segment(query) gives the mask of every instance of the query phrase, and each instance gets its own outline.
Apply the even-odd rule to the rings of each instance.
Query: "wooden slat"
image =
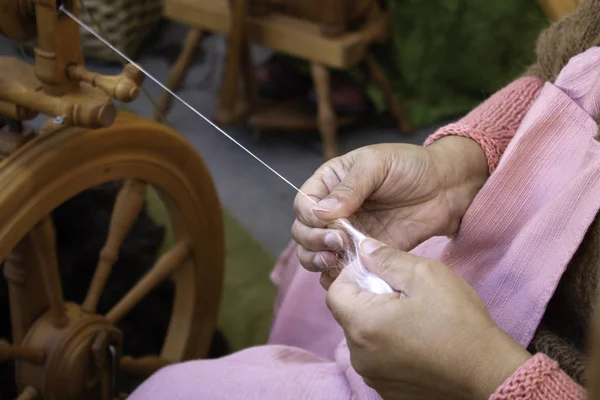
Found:
[[[275,13],[271,13],[266,16],[256,17],[247,17],[247,32],[249,40],[274,50],[311,61],[320,63],[333,68],[347,68],[359,62],[365,53],[369,41],[376,40],[365,32],[380,31],[379,37],[386,35],[389,30],[389,22],[387,13],[383,13],[377,18],[366,24],[362,30],[333,38],[328,38],[322,35],[318,25],[307,21]],[[164,13],[165,17],[198,29],[226,34],[230,31],[231,19],[227,0],[164,0]]]

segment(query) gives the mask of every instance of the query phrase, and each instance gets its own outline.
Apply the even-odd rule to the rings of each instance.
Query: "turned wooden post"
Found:
[[[38,30],[37,43],[35,50],[35,74],[42,83],[44,92],[53,96],[60,96],[70,91],[77,89],[79,82],[67,76],[67,68],[70,64],[83,65],[84,62],[78,24],[72,19],[59,14],[56,0],[36,0],[35,5],[35,11]],[[78,7],[76,1],[69,1],[70,12],[78,16]]]
[[[185,77],[187,71],[191,64],[194,55],[201,42],[203,34],[201,30],[193,28],[190,28],[185,39],[181,52],[168,74],[167,87],[173,91],[175,91],[179,88]],[[173,99],[170,93],[164,92],[157,103],[154,119],[158,121],[162,120],[166,112],[170,109]]]
[[[85,299],[82,305],[82,309],[87,312],[94,313],[105,286],[112,270],[113,265],[117,261],[120,248],[123,242],[137,218],[144,204],[146,196],[146,184],[142,182],[131,180],[127,180],[117,195],[111,218],[108,236],[104,246],[100,252],[99,261]]]
[[[222,82],[223,82],[219,95],[218,109],[215,117],[220,123],[225,124],[231,123],[235,118],[239,103],[239,89],[240,68],[242,67],[244,54],[244,47],[248,45],[245,36],[245,20],[248,8],[248,0],[228,0],[231,10],[231,28],[229,34],[225,68]]]
[[[67,73],[70,78],[81,82],[85,82],[102,90],[108,95],[123,102],[130,102],[137,98],[139,92],[139,88],[143,83],[145,75],[132,64],[126,64],[120,75],[114,76],[106,76],[86,70],[84,66],[80,65],[70,65],[67,69]]]
[[[331,97],[330,74],[328,69],[323,65],[316,63],[311,63],[311,70],[313,81],[318,103],[318,126],[321,136],[325,161],[338,156],[337,141],[336,137],[338,126],[338,121],[331,102]]]

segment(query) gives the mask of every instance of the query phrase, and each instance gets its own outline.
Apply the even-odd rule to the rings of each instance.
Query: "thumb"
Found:
[[[388,246],[372,238],[367,238],[360,243],[359,254],[364,266],[370,271],[381,278],[396,290],[402,292],[411,297],[415,292],[419,283],[415,278],[415,267],[420,264],[423,264],[424,259],[411,254]]]
[[[336,185],[329,195],[321,200],[313,209],[313,213],[321,220],[334,220],[340,218],[347,218],[354,214],[362,205],[365,201],[381,183],[382,178],[378,177],[377,168],[369,165],[365,165],[355,164],[350,170],[340,183]]]
[[[366,303],[377,295],[368,292],[364,292],[354,281],[352,274],[348,268],[344,268],[328,289],[326,297],[326,304],[336,321],[344,328],[349,325],[352,325],[356,320],[360,320],[360,306]]]

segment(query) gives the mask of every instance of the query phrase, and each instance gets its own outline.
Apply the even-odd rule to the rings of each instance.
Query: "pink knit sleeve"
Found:
[[[452,135],[468,137],[479,143],[483,149],[486,155],[490,172],[496,168],[503,153],[519,127],[522,120],[544,85],[544,81],[535,77],[527,76],[516,80],[493,95],[459,121],[442,127],[426,140],[425,146],[429,145],[441,138]]]
[[[496,390],[496,391],[488,400],[580,400],[586,398],[584,389],[573,381],[567,374],[560,369],[558,363],[541,353],[539,353],[531,358],[524,364]]]

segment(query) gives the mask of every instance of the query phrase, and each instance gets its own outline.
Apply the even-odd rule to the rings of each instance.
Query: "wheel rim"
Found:
[[[82,191],[109,181],[122,179],[140,181],[153,186],[161,197],[170,218],[176,244],[185,242],[191,247],[190,255],[173,276],[175,293],[170,323],[160,357],[173,362],[206,355],[215,329],[223,277],[224,251],[223,231],[220,208],[215,189],[205,165],[188,143],[175,132],[158,124],[130,115],[120,115],[112,127],[95,130],[66,129],[46,137],[40,137],[27,144],[0,166],[0,184],[4,188],[0,196],[0,258],[5,259],[20,240],[59,205]]]

